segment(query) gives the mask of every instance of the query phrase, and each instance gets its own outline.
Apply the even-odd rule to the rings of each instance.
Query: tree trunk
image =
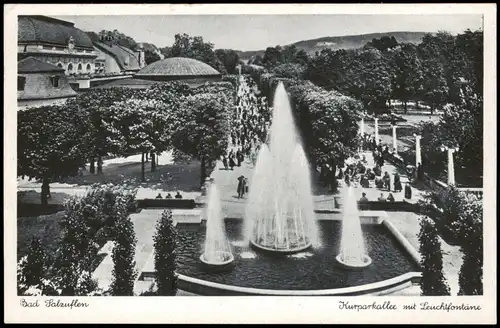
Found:
[[[149,152],[146,152],[145,155],[145,162],[148,162],[149,160]]]
[[[50,190],[49,181],[47,178],[43,178],[42,180],[41,195],[41,205],[43,206],[47,206],[48,204],[48,199],[50,196]]]
[[[98,156],[97,163],[97,172],[98,174],[102,174],[103,172],[103,161],[101,156]]]
[[[407,114],[407,101],[405,101],[403,102],[404,110],[404,114]]]
[[[96,158],[92,157],[90,159],[90,172],[91,174],[95,174],[95,159]]]
[[[205,159],[202,155],[201,160],[201,173],[200,177],[201,181],[200,182],[200,186],[203,186],[205,181],[206,175]]]
[[[160,165],[159,164],[159,152],[156,157],[156,166]]]
[[[142,152],[141,157],[141,181],[144,182],[145,182],[145,154],[146,153]]]
[[[430,107],[430,112],[432,116],[434,113],[434,107],[432,104]]]
[[[151,172],[155,172],[156,170],[156,158],[155,153],[151,153]]]
[[[336,174],[336,167],[337,165],[335,160],[333,160],[331,161],[332,177],[332,181],[331,179],[332,187],[331,185],[332,192],[337,193],[338,191],[338,184]]]

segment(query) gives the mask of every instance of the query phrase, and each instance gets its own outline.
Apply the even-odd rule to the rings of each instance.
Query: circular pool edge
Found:
[[[200,255],[199,259],[204,268],[208,270],[209,271],[223,271],[227,269],[230,269],[234,263],[235,259],[234,255],[230,252],[226,252],[230,257],[229,259],[223,262],[214,262],[206,261],[204,258],[204,253]]]
[[[258,244],[253,241],[250,241],[250,245],[253,249],[264,252],[264,253],[271,254],[279,256],[284,256],[299,253],[304,251],[312,247],[312,243],[307,243],[306,245],[299,247],[291,249],[283,249],[283,250],[271,248],[266,247]]]
[[[386,291],[414,283],[419,281],[422,275],[422,272],[409,272],[404,274],[388,279],[373,283],[356,286],[330,289],[316,290],[276,290],[247,287],[243,287],[218,283],[200,279],[181,274],[177,274],[178,282],[178,288],[184,291],[203,296],[246,296],[250,295],[257,296],[349,296],[382,294]]]
[[[362,264],[351,264],[343,261],[342,256],[341,254],[340,254],[336,256],[336,258],[337,264],[346,269],[355,271],[362,270],[372,264],[372,260],[369,256],[365,254],[363,257],[363,261],[364,260]]]

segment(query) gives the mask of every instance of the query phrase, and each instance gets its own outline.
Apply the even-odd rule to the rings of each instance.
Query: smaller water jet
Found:
[[[208,206],[205,208],[207,221],[206,226],[206,236],[203,254],[200,256],[200,260],[207,268],[219,270],[229,268],[234,260],[234,257],[226,237],[225,230],[218,189],[214,182],[210,186],[208,193]]]
[[[361,269],[370,265],[373,262],[366,252],[364,242],[359,214],[355,197],[352,187],[348,187],[346,194],[345,192],[342,225],[341,243],[340,252],[336,258],[337,262],[344,267],[351,269]]]

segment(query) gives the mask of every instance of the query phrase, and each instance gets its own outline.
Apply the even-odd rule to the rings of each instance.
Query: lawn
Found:
[[[19,259],[26,255],[31,243],[32,237],[38,237],[41,243],[50,253],[54,253],[62,236],[59,224],[59,220],[63,218],[65,211],[60,211],[52,214],[38,216],[26,217],[17,217],[17,259]]]

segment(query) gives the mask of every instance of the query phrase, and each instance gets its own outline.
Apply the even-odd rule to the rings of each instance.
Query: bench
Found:
[[[173,208],[188,209],[192,209],[196,207],[195,200],[193,199],[140,199],[136,201],[139,208]]]

